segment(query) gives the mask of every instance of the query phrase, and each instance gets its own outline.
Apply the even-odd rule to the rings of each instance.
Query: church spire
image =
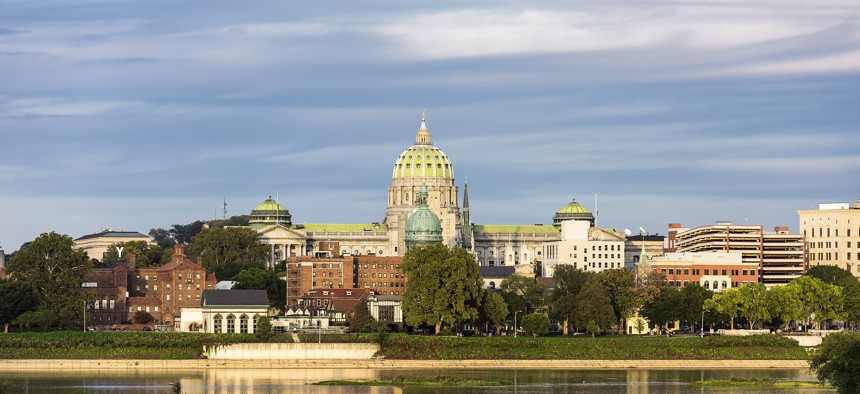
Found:
[[[422,112],[421,123],[416,135],[416,144],[427,145],[432,145],[430,138],[430,132],[426,125],[426,107]]]
[[[463,211],[461,228],[463,239],[463,246],[471,251],[474,251],[473,238],[473,234],[469,204],[468,187],[468,177],[466,177],[464,183],[463,206]]]

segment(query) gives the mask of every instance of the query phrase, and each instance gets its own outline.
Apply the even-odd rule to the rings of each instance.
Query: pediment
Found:
[[[295,229],[278,224],[270,226],[259,231],[259,236],[261,241],[270,240],[301,240],[303,241],[307,239],[306,233]]]

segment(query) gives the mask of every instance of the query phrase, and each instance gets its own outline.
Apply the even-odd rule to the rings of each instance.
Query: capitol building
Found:
[[[259,232],[262,243],[270,248],[270,264],[293,257],[334,257],[350,255],[403,256],[408,246],[425,242],[442,242],[449,246],[461,246],[473,252],[481,267],[520,266],[526,272],[526,265],[545,260],[546,253],[552,253],[554,244],[562,240],[562,222],[572,220],[588,222],[588,227],[594,228],[594,216],[574,200],[555,213],[552,225],[488,225],[471,223],[468,186],[465,182],[461,199],[452,161],[441,149],[433,144],[424,112],[420,123],[414,143],[394,158],[390,185],[387,191],[387,206],[381,222],[350,224],[295,224],[288,209],[270,197],[251,211],[249,226]],[[623,235],[610,237],[623,243]],[[588,264],[584,264],[580,267],[587,270]]]

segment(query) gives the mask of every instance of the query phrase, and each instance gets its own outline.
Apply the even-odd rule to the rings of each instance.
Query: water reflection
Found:
[[[173,384],[178,382],[181,392],[191,394],[253,393],[362,394],[509,393],[587,393],[591,394],[614,393],[641,394],[664,393],[748,393],[756,390],[719,388],[706,389],[691,387],[692,381],[703,380],[741,378],[741,379],[802,380],[814,381],[814,377],[802,370],[643,370],[639,369],[621,370],[467,370],[463,369],[441,370],[320,369],[214,369],[202,371],[142,371],[120,372],[99,371],[85,372],[16,373],[8,374],[1,380],[9,392],[22,392],[36,394],[47,393],[54,394],[58,391],[73,393],[173,393]],[[412,378],[448,376],[464,379],[509,382],[505,387],[421,387],[315,386],[310,383],[326,380],[389,380],[398,376]],[[818,393],[835,391],[818,387],[777,389],[781,393]]]

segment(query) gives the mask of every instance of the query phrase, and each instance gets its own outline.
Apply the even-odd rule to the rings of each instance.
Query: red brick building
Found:
[[[400,269],[403,257],[386,257],[371,255],[345,256],[333,258],[323,258],[303,257],[291,258],[287,263],[287,304],[291,305],[297,305],[304,294],[312,290],[331,289],[366,289],[373,290],[378,294],[399,296],[403,294],[406,279]]]
[[[215,288],[216,280],[215,275],[207,272],[201,265],[199,258],[196,263],[189,260],[183,253],[184,245],[179,244],[174,247],[175,252],[170,263],[158,268],[136,268],[134,255],[128,254],[125,261],[115,263],[110,269],[94,269],[84,280],[81,290],[92,291],[96,294],[96,302],[88,310],[88,325],[92,326],[121,324],[130,321],[135,313],[139,311],[150,313],[154,318],[156,323],[174,326],[183,307],[199,307],[203,290]]]
[[[346,325],[354,310],[357,305],[368,298],[373,292],[369,289],[317,289],[306,292],[298,301],[298,305],[308,308],[313,316],[329,316],[331,325]]]

